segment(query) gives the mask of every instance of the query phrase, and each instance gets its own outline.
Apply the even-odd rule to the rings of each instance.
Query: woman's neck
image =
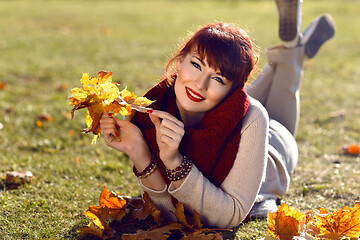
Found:
[[[190,112],[184,109],[178,103],[176,99],[176,104],[178,108],[181,118],[185,126],[191,128],[195,128],[202,120],[205,114],[205,112]]]

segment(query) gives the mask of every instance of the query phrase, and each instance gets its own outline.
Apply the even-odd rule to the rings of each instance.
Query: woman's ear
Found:
[[[176,65],[176,72],[179,72],[181,65],[182,61],[179,59],[177,59],[176,62],[175,67]]]

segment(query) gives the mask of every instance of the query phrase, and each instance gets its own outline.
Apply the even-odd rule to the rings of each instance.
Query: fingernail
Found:
[[[149,114],[153,112],[153,110],[147,110],[147,114],[148,112]]]
[[[113,116],[113,113],[108,113],[108,117],[109,115],[110,117]]]

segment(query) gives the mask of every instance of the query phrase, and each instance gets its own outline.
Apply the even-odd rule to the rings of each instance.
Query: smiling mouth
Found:
[[[195,102],[200,102],[202,101],[206,99],[191,89],[187,87],[185,87],[187,95],[189,99]]]

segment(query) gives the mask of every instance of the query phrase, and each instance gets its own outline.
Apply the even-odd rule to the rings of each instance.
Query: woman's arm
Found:
[[[202,174],[195,166],[178,189],[172,183],[169,188],[169,193],[182,202],[187,209],[191,211],[194,209],[200,216],[202,223],[211,226],[226,228],[237,226],[249,213],[260,188],[266,166],[267,158],[268,128],[268,117],[265,109],[256,101],[252,99],[252,103],[244,119],[239,148],[234,164],[229,174],[219,188],[214,185],[207,179]]]

